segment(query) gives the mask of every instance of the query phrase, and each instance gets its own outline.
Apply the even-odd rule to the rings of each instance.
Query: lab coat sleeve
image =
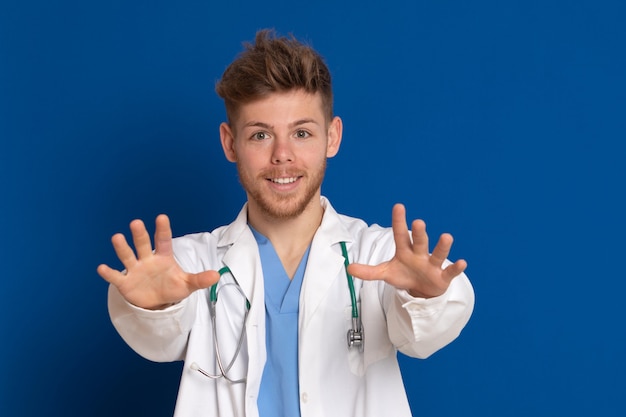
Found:
[[[148,310],[137,307],[126,301],[114,286],[110,286],[108,306],[111,319],[114,326],[125,342],[140,355],[152,361],[163,362],[182,360],[185,356],[189,336],[199,310],[199,305],[205,302],[206,290],[198,290],[180,302],[163,310]],[[210,233],[199,233],[173,239],[173,247],[176,260],[184,271],[195,273],[216,268],[215,242],[216,238]]]
[[[186,349],[188,337],[194,318],[197,292],[192,294],[186,299],[175,305],[165,309],[156,311],[143,309],[133,305],[125,300],[116,288],[111,284],[109,288],[108,303],[109,313],[114,326],[125,342],[137,353],[147,359],[157,362],[169,362],[183,359]]]
[[[377,293],[384,312],[389,340],[396,349],[411,357],[426,358],[453,341],[460,333],[470,318],[474,304],[474,291],[466,275],[462,273],[453,279],[446,292],[440,296],[427,299],[413,297],[406,292],[381,281],[377,281]],[[392,229],[371,225],[361,235],[357,262],[376,265],[391,259],[395,252],[395,244]],[[451,264],[450,260],[445,260],[443,267]]]
[[[387,285],[384,296],[386,305],[388,330],[390,339],[395,346],[403,353],[409,356],[421,358],[426,358],[456,339],[470,318],[474,304],[474,292],[469,280],[465,274],[461,274],[453,279],[446,292],[440,296],[427,299],[411,297],[406,290],[399,290]]]

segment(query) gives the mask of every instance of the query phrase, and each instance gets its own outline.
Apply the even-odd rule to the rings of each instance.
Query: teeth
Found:
[[[297,177],[292,177],[290,178],[277,178],[271,179],[272,182],[280,184],[287,184],[295,182],[297,179]]]

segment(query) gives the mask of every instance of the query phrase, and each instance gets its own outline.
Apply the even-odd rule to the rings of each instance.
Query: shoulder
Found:
[[[205,232],[189,234],[182,236],[173,239],[172,247],[176,260],[183,269],[188,272],[198,272],[210,269],[215,269],[219,264],[217,250],[220,237],[223,233],[225,226],[216,229],[212,232]]]
[[[392,230],[388,227],[384,227],[377,224],[369,224],[362,219],[342,214],[337,214],[339,220],[353,236],[363,238],[379,238],[387,234]]]
[[[218,229],[213,232],[204,232],[188,234],[183,236],[177,237],[173,239],[173,246],[175,253],[182,252],[193,252],[211,245],[216,245],[218,239],[215,233]]]
[[[347,231],[350,237],[348,242],[349,249],[352,254],[353,262],[366,263],[378,263],[390,259],[393,255],[395,251],[395,243],[393,237],[393,233],[391,227],[386,227],[376,224],[368,224],[362,219],[341,214],[337,214],[339,221]]]
[[[375,264],[386,261],[392,258],[395,252],[395,243],[393,236],[392,229],[387,227],[383,227],[377,224],[373,224],[361,229],[356,237],[355,246],[355,251],[358,251],[358,260],[354,260],[357,262],[371,264]]]

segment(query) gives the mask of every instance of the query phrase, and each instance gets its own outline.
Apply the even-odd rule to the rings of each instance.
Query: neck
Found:
[[[295,242],[305,242],[307,246],[320,225],[324,211],[319,196],[312,198],[312,199],[301,214],[288,218],[277,218],[270,215],[259,209],[253,201],[249,200],[248,205],[248,222],[252,227],[272,241],[275,246],[280,246],[292,244]]]
[[[324,211],[319,195],[312,199],[303,212],[299,215],[288,219],[272,217],[261,211],[251,200],[248,204],[248,223],[256,230],[269,239],[277,253],[288,275],[292,278],[303,255],[313,238],[321,223]]]

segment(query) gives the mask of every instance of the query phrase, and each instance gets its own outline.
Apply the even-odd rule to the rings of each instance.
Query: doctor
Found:
[[[225,102],[229,122],[220,124],[220,138],[226,158],[235,164],[248,201],[232,224],[211,231],[173,239],[168,216],[157,216],[154,247],[142,221],[134,220],[130,225],[135,251],[120,233],[112,237],[114,249],[125,269],[121,271],[100,264],[98,272],[109,284],[109,311],[114,325],[124,340],[139,354],[153,361],[185,361],[175,412],[175,416],[271,416],[402,417],[411,415],[396,356],[397,351],[424,359],[456,338],[472,314],[474,297],[463,260],[447,261],[453,237],[443,234],[430,254],[424,221],[415,220],[408,229],[402,204],[392,207],[392,228],[369,226],[361,220],[338,214],[320,192],[327,159],[337,154],[342,138],[342,119],[333,115],[330,73],[316,51],[292,38],[281,38],[266,30],[258,32],[255,40],[226,70],[216,89]]]

